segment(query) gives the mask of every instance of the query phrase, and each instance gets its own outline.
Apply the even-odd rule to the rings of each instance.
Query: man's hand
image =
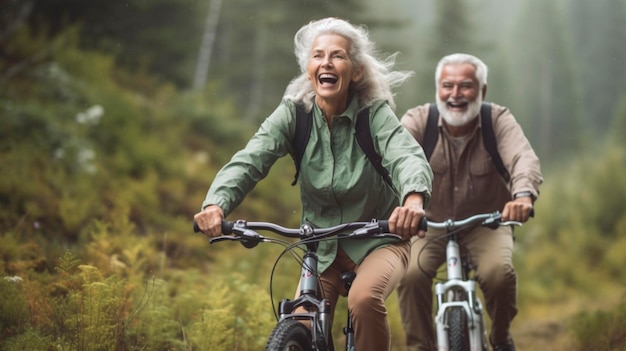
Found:
[[[222,235],[221,228],[221,224],[224,217],[223,210],[218,206],[214,205],[210,205],[206,207],[205,206],[204,210],[194,215],[194,221],[198,226],[202,233],[203,233],[210,238],[215,237]]]
[[[423,195],[419,193],[411,193],[406,198],[403,205],[395,208],[389,219],[389,226],[390,232],[401,236],[404,240],[408,240],[413,236],[417,235],[422,238],[426,235],[424,230],[419,230],[419,224],[421,220],[425,215],[425,212],[423,208]]]
[[[516,221],[524,223],[529,219],[531,212],[533,208],[533,202],[531,197],[520,197],[506,203],[502,212],[502,221]]]

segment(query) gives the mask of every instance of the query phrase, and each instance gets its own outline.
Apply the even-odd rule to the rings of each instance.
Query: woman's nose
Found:
[[[325,57],[322,61],[322,65],[325,67],[333,65],[332,64],[331,59],[330,61],[330,56]]]

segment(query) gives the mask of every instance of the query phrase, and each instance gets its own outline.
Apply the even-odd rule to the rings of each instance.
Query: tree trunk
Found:
[[[197,64],[193,82],[193,90],[200,90],[206,83],[208,78],[208,74],[212,49],[216,34],[216,29],[219,22],[220,11],[222,3],[222,0],[211,0],[205,23],[205,27],[199,52]]]

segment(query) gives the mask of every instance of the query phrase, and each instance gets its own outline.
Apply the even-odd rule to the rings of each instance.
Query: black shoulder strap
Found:
[[[393,188],[391,179],[389,173],[382,165],[382,158],[375,150],[371,134],[369,119],[369,109],[366,108],[358,114],[355,129],[357,142],[377,171],[383,178],[387,184]],[[312,120],[311,113],[306,112],[303,105],[297,105],[296,110],[296,127],[293,141],[292,142],[293,152],[292,157],[294,160],[296,171],[292,185],[297,184],[297,180],[299,176],[301,162],[310,136],[312,125]]]
[[[491,157],[495,167],[503,179],[508,183],[510,179],[510,175],[503,163],[498,151],[491,115],[491,103],[483,102],[480,113],[482,126],[481,131],[482,133],[484,146]],[[428,160],[431,156],[437,142],[439,134],[437,127],[439,113],[435,103],[430,103],[429,112],[424,135],[424,140],[422,146]]]
[[[387,169],[382,166],[382,157],[376,152],[371,134],[369,115],[369,108],[365,108],[358,114],[355,127],[356,131],[356,138],[359,145],[377,171],[383,178],[386,183],[393,189],[393,186],[391,178]]]
[[[497,148],[497,142],[495,136],[491,115],[491,103],[483,103],[481,107],[481,118],[483,141],[485,147],[492,159],[492,161],[504,180],[508,183],[510,179],[510,175],[504,165]]]
[[[427,160],[429,160],[432,154],[437,143],[439,134],[438,127],[438,120],[439,114],[436,103],[430,103],[429,111],[422,146],[426,156]]]
[[[294,186],[297,182],[300,170],[300,164],[305,150],[309,140],[312,124],[311,114],[306,112],[305,107],[301,104],[296,105],[296,125],[294,137],[292,141],[293,152],[292,157],[294,160],[296,171],[294,178],[294,180],[291,185]]]

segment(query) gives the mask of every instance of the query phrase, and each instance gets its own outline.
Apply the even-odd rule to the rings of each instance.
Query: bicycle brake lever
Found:
[[[264,237],[253,231],[248,231],[254,234],[246,233],[241,233],[241,235],[224,235],[216,237],[210,239],[210,244],[212,244],[221,241],[238,241],[245,247],[249,249],[254,247],[258,245],[258,243],[264,241],[265,239]]]
[[[499,225],[504,226],[522,226],[522,223],[517,221],[507,221],[505,222],[500,222]]]
[[[400,240],[402,238],[400,236],[389,232],[388,220],[381,220],[379,221],[374,220],[363,227],[355,230],[350,234],[346,235],[346,237],[351,237],[357,239],[382,238],[391,238]]]
[[[240,240],[236,237],[228,235],[224,235],[215,237],[209,239],[210,244],[213,244],[217,242],[224,241],[236,241]]]

